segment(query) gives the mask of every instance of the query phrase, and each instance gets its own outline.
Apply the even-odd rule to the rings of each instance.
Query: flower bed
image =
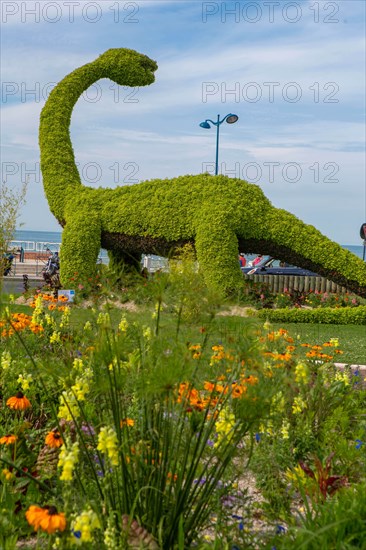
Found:
[[[332,363],[343,355],[336,337],[316,346],[292,337],[287,330],[274,330],[251,319],[241,319],[235,333],[218,334],[214,321],[218,298],[205,289],[194,269],[181,266],[146,283],[156,306],[146,315],[128,314],[106,307],[83,310],[83,323],[74,323],[73,316],[78,310],[47,295],[36,296],[32,315],[5,310],[2,322],[0,380],[2,398],[0,431],[1,492],[0,544],[14,549],[18,540],[28,540],[37,534],[37,545],[65,549],[80,545],[86,548],[157,548],[270,547],[291,548],[303,528],[314,529],[330,514],[328,502],[331,498],[339,515],[350,500],[357,511],[365,483],[365,393],[356,375],[338,371]],[[249,474],[254,477],[264,499],[259,511],[248,499],[242,478]],[[261,533],[252,528],[259,512],[266,527]],[[305,509],[303,517],[291,508],[295,499]],[[349,527],[347,539],[354,542],[359,534]]]

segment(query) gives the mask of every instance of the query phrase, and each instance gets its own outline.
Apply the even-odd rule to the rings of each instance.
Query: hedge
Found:
[[[313,323],[330,324],[345,325],[349,324],[362,325],[366,325],[366,306],[359,306],[357,307],[328,308],[326,307],[322,308],[308,309],[295,308],[291,309],[287,308],[279,309],[265,309],[259,310],[254,313],[257,317],[266,319],[271,322],[296,323]]]
[[[366,297],[366,265],[358,258],[324,236],[312,226],[308,226],[289,213],[273,207],[259,187],[242,180],[206,174],[188,175],[170,179],[157,179],[126,187],[93,189],[82,185],[75,161],[69,130],[73,107],[83,92],[93,83],[101,78],[108,78],[124,86],[143,86],[153,83],[157,64],[146,56],[129,49],[111,49],[92,62],[77,69],[64,78],[52,91],[41,113],[39,138],[44,189],[52,212],[64,229],[61,250],[61,280],[64,285],[72,284],[76,272],[79,280],[93,277],[100,247],[108,249],[112,266],[121,266],[121,261],[137,265],[143,253],[166,255],[177,247],[189,242],[194,243],[199,263],[208,286],[228,293],[242,287],[243,280],[238,261],[238,252],[269,254],[284,261],[310,269]]]

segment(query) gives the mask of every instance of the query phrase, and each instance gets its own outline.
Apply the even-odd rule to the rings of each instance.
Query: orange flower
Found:
[[[175,482],[176,480],[177,482],[178,476],[177,474],[173,474],[170,472],[168,472],[167,476],[168,482],[172,480]]]
[[[134,426],[135,422],[133,419],[129,418],[126,418],[121,420],[120,425],[121,427],[126,426]]]
[[[191,345],[189,348],[190,351],[199,351],[201,349],[201,345],[199,344],[193,344],[195,345]]]
[[[63,445],[63,441],[59,432],[55,429],[47,434],[45,441],[46,445],[47,445],[52,448],[57,448]]]
[[[52,304],[51,303],[48,307],[49,311],[50,309],[51,311],[56,309],[56,305]]]
[[[24,410],[31,407],[31,403],[30,402],[24,395],[20,390],[16,395],[8,399],[6,403],[9,408],[16,410]]]
[[[247,390],[246,386],[233,383],[232,386],[232,397],[235,398],[240,398]]]
[[[38,530],[40,521],[44,516],[46,511],[42,508],[37,506],[31,505],[30,507],[25,514],[27,520],[29,524],[33,526],[36,532]]]
[[[205,383],[204,381],[204,389],[211,392],[215,390],[215,384],[214,384],[211,382],[206,381]]]
[[[7,435],[0,438],[0,444],[5,444],[7,445],[14,444],[18,438],[16,435]]]
[[[258,378],[256,376],[252,375],[250,375],[250,376],[244,379],[244,381],[248,384],[254,385],[255,384],[258,382]]]
[[[221,345],[213,345],[211,349],[215,352],[220,352],[224,351],[224,347]]]
[[[26,518],[29,524],[33,526],[36,532],[39,528],[41,529],[49,534],[51,534],[57,531],[64,531],[66,527],[66,519],[64,513],[58,513],[56,507],[52,506],[46,506],[42,508],[35,506],[31,506],[26,513]]]

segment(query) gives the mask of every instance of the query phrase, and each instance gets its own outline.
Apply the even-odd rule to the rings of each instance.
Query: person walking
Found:
[[[243,253],[240,253],[238,258],[240,267],[245,267],[246,265],[246,259]]]

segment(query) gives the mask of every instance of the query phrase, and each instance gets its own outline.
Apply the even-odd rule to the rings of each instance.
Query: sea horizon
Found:
[[[61,242],[62,231],[43,231],[33,230],[19,229],[15,231],[13,242],[18,243],[39,243],[42,247],[44,251],[48,245],[51,250],[58,249]],[[361,244],[340,244],[341,247],[348,250],[362,259],[363,258],[364,246],[363,242],[360,238]],[[105,250],[101,248],[103,256],[107,254]],[[42,249],[38,246],[37,246],[37,252]],[[251,254],[245,254],[250,258]],[[32,248],[28,247],[26,248],[30,249]]]

